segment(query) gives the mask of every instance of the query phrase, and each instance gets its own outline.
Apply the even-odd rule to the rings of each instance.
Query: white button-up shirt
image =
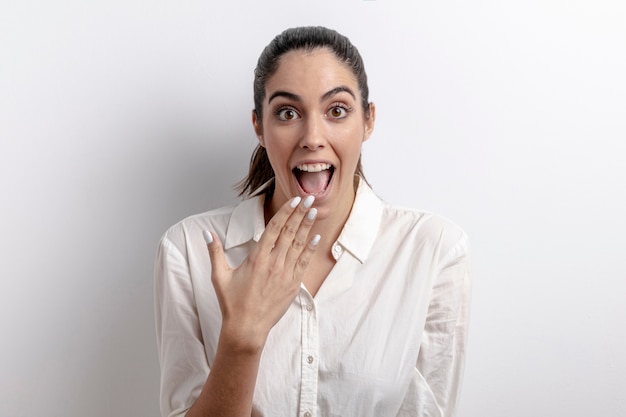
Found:
[[[465,233],[455,224],[430,213],[391,206],[380,200],[361,179],[350,216],[331,250],[336,263],[314,298],[303,285],[286,313],[270,332],[262,356],[253,399],[253,416],[280,417],[394,417],[448,417],[453,415],[460,390],[467,332],[470,290],[468,242]],[[215,355],[221,324],[220,308],[211,282],[211,264],[202,234],[204,229],[214,231],[224,243],[225,255],[231,266],[240,265],[265,229],[262,194],[234,205],[187,218],[168,230],[160,242],[155,267],[155,308],[159,357],[161,365],[161,408],[164,416],[182,416],[198,397],[209,373]]]

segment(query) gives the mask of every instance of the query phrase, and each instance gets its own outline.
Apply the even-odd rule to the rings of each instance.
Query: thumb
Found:
[[[229,266],[225,257],[223,247],[221,241],[212,233],[204,229],[203,235],[206,242],[212,266],[212,277],[216,277],[222,272],[229,269]]]

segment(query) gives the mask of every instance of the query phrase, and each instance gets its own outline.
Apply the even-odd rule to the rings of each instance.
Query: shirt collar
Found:
[[[349,252],[361,263],[365,261],[375,241],[379,228],[384,204],[360,176],[354,203],[351,212],[336,242]],[[253,197],[246,199],[236,206],[231,216],[227,229],[224,247],[228,249],[245,243],[251,240],[258,241],[265,229],[264,210],[265,194],[261,192],[268,187],[272,180],[264,184],[252,194]]]
[[[343,247],[349,252],[361,263],[366,260],[375,241],[379,230],[384,204],[382,200],[376,195],[363,178],[359,178],[359,182],[354,203],[351,212],[337,241]]]
[[[265,228],[264,209],[265,193],[262,192],[269,187],[273,180],[271,179],[254,191],[249,198],[244,200],[235,207],[230,218],[225,237],[224,247],[226,250],[231,248],[248,242],[251,240],[258,242]]]

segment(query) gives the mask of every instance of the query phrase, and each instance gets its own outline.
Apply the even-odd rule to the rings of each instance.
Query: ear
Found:
[[[369,113],[365,119],[365,129],[364,133],[363,142],[367,141],[372,133],[374,129],[375,124],[376,110],[375,105],[372,101],[368,104],[369,108]]]
[[[262,121],[257,117],[257,113],[253,108],[252,113],[252,122],[255,133],[258,139],[261,146],[265,147],[263,136],[263,134]]]

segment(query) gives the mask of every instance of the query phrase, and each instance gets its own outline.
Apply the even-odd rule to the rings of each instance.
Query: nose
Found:
[[[300,142],[300,146],[305,149],[311,150],[313,151],[324,148],[326,141],[326,135],[324,121],[319,117],[308,117],[305,123]]]

